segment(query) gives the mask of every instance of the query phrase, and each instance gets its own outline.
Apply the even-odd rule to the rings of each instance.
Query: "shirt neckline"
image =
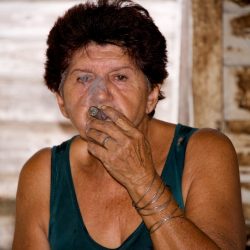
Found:
[[[77,198],[72,176],[70,160],[70,149],[73,139],[74,141],[75,136],[68,142],[66,151],[67,157],[66,155],[67,160],[66,169],[69,183],[70,191],[72,195],[73,199],[73,204],[76,210],[77,216],[79,220],[78,220],[83,231],[85,232],[88,239],[97,248],[105,250],[119,250],[126,249],[126,248],[130,243],[132,241],[139,235],[143,228],[147,230],[147,229],[143,221],[139,224],[136,228],[119,247],[115,248],[108,248],[100,244],[91,237],[85,224],[82,216]],[[167,170],[168,162],[170,159],[170,155],[173,150],[174,146],[176,143],[176,139],[179,132],[180,124],[177,124],[175,128],[174,135],[172,139],[171,145],[162,171],[161,176],[162,177],[166,174]]]

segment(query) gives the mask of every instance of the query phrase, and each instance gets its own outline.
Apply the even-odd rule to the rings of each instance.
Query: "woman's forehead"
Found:
[[[114,59],[127,58],[128,56],[127,50],[121,47],[112,44],[108,44],[100,45],[95,43],[91,43],[86,46],[76,51],[77,52],[73,54],[77,56],[78,57],[83,57],[94,60],[95,59]]]
[[[120,67],[126,67],[126,68],[130,67],[134,69],[134,70],[138,70],[137,66],[135,65],[134,60],[130,57],[125,49],[121,47],[114,45],[110,44],[100,45],[93,43],[91,43],[85,47],[80,49],[73,54],[70,66],[71,69],[77,67],[81,65],[86,66],[91,64],[96,65],[119,68]]]

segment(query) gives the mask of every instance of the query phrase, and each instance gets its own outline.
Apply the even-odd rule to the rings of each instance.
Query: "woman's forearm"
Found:
[[[167,222],[163,225],[158,230],[151,234],[151,238],[153,242],[154,250],[164,250],[169,249],[173,250],[178,249],[192,250],[197,249],[224,249],[221,245],[220,247],[211,239],[196,226],[190,221],[186,217],[180,218],[175,218]],[[227,246],[225,249],[229,249]],[[231,249],[236,249],[235,247]]]
[[[202,245],[202,249],[238,249],[236,245],[226,241],[226,237],[221,237],[215,232],[211,232],[212,236],[211,238],[186,217],[185,213],[179,208],[170,191],[163,183],[160,177],[158,175],[152,179],[149,183],[142,188],[131,191],[129,192],[133,200],[133,204],[142,218],[150,233],[155,250],[178,249],[200,249]]]

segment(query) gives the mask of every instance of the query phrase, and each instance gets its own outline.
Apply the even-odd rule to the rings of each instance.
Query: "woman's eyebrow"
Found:
[[[135,68],[128,65],[129,66],[123,66],[117,67],[110,69],[109,73],[115,72],[121,70],[125,70],[123,69],[128,70],[129,70],[134,72],[135,70]]]
[[[110,70],[110,72],[117,71],[124,69],[128,69],[133,71],[136,70],[132,67],[128,65],[129,66],[125,66],[115,67]]]
[[[109,73],[125,69],[128,69],[132,71],[136,70],[133,68],[135,67],[128,66],[130,65],[126,65],[124,66],[120,66],[112,68],[109,71]],[[88,68],[77,68],[73,70],[69,73],[70,75],[76,72],[94,73],[93,70],[92,70]]]
[[[72,70],[69,74],[71,75],[72,74],[79,71],[79,72],[92,73],[93,73],[90,69],[84,68],[79,68]]]

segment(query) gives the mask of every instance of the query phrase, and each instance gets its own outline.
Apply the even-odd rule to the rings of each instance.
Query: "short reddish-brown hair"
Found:
[[[147,10],[141,6],[129,0],[98,0],[97,3],[86,3],[77,5],[69,9],[63,16],[58,18],[49,34],[47,42],[48,47],[46,55],[47,57],[44,76],[45,82],[49,89],[55,92],[59,92],[59,88],[63,74],[68,67],[71,59],[74,52],[87,46],[91,41],[101,45],[108,44],[118,45],[126,50],[131,58],[135,61],[140,70],[146,75],[152,87],[156,84],[162,84],[168,74],[166,70],[167,58],[166,41],[162,34],[154,23]],[[159,99],[163,98],[161,93]]]

